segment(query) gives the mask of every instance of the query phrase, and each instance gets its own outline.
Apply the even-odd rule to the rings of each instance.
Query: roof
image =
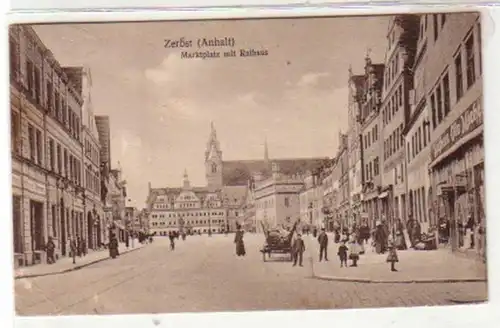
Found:
[[[246,185],[242,186],[227,186],[223,187],[222,192],[222,197],[226,204],[230,206],[240,206],[245,202],[247,194],[248,187]]]
[[[178,195],[184,190],[180,186],[175,188],[152,188],[148,196],[147,203],[151,204],[155,202],[159,196],[166,196],[167,201],[173,202]],[[206,187],[193,187],[189,190],[193,192],[198,198],[202,199],[210,192]]]
[[[251,180],[253,174],[258,172],[265,173],[270,173],[270,169],[271,163],[278,163],[280,173],[287,175],[304,174],[308,171],[312,171],[321,166],[324,161],[329,158],[306,158],[284,159],[276,159],[268,161],[262,160],[250,160],[228,161],[223,161],[223,185],[228,186],[247,186],[249,180]]]

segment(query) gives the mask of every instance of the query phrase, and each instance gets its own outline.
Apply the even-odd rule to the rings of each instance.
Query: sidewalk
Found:
[[[369,247],[365,247],[366,253],[360,256],[358,267],[348,267],[341,268],[337,254],[338,244],[333,243],[333,239],[330,234],[328,250],[329,262],[319,262],[319,244],[315,238],[306,238],[306,246],[313,261],[314,278],[326,280],[347,281],[373,283],[414,283],[447,282],[470,282],[487,280],[486,265],[480,261],[452,254],[450,250],[440,249],[433,251],[416,251],[411,249],[398,252],[399,261],[396,265],[397,272],[390,272],[390,264],[386,262],[387,254],[377,254]]]
[[[85,257],[76,257],[76,264],[72,264],[72,258],[65,257],[61,258],[54,264],[41,264],[33,266],[18,268],[15,272],[15,279],[30,278],[42,276],[59,274],[77,270],[90,265],[106,260],[110,258],[108,249],[102,249],[104,250],[90,251]],[[134,248],[130,247],[127,249],[124,243],[119,243],[119,253],[122,255],[142,248],[148,244],[140,244],[136,239],[134,242]]]

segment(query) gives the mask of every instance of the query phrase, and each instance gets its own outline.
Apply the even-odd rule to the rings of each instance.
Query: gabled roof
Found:
[[[329,158],[313,158],[277,159],[273,159],[269,161],[259,160],[223,161],[223,185],[228,186],[246,186],[249,180],[251,180],[254,173],[260,172],[266,174],[271,174],[271,163],[277,163],[281,174],[287,175],[304,174],[308,171],[312,171],[320,167],[324,161]]]

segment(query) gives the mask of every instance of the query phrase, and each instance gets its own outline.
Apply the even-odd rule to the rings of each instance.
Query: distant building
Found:
[[[198,206],[196,210],[205,211],[205,205],[204,200],[208,197],[218,204],[221,203],[219,208],[224,214],[216,214],[217,220],[224,221],[216,224],[221,225],[210,229],[234,231],[237,225],[243,225],[248,216],[243,209],[249,198],[248,191],[253,192],[256,184],[255,178],[263,180],[272,176],[271,162],[277,164],[282,176],[291,176],[304,173],[309,170],[322,166],[327,158],[299,159],[276,159],[270,160],[266,141],[263,160],[246,160],[224,161],[214,124],[212,123],[205,153],[206,186],[200,187],[189,187],[196,197],[197,201],[194,206]],[[172,212],[164,213],[156,213],[160,210],[175,210],[175,200],[184,188],[150,188],[147,200],[151,223],[150,227],[165,227],[164,231],[185,228],[185,220],[179,215]],[[197,230],[208,232],[208,221],[195,219],[191,224],[197,225]],[[154,219],[170,219],[166,225]],[[223,229],[221,223],[226,224]],[[207,223],[195,223],[202,221]],[[167,226],[172,227],[167,230]]]
[[[95,118],[95,124],[97,129],[99,141],[101,146],[100,151],[100,157],[101,163],[106,164],[108,171],[111,167],[111,139],[110,120],[109,116],[96,115]]]
[[[280,173],[279,164],[273,163],[272,175],[268,178],[255,182],[254,192],[255,204],[255,214],[257,225],[257,231],[262,233],[262,225],[267,228],[281,226],[285,227],[290,226],[299,219],[300,207],[299,193],[303,186],[303,179],[299,176],[287,176]]]

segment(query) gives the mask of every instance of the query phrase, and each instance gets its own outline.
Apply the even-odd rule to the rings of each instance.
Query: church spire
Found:
[[[211,129],[210,134],[205,153],[205,162],[212,155],[216,155],[220,157],[221,156],[220,145],[218,140],[214,123],[213,124],[213,120],[211,123]]]
[[[269,162],[269,155],[268,150],[267,137],[265,137],[264,146],[264,158],[265,162]]]

